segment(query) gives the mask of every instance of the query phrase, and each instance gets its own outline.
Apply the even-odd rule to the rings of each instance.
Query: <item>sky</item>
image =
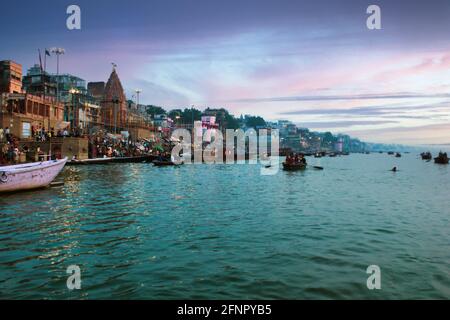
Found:
[[[237,116],[244,114],[260,115],[271,121],[286,119],[313,130],[348,134],[369,142],[417,144],[450,144],[450,1],[352,0],[305,1],[299,0],[129,0],[125,1],[107,0],[46,0],[36,1],[2,2],[0,6],[2,12],[1,27],[0,60],[10,59],[22,64],[25,71],[38,61],[37,48],[64,47],[67,53],[60,60],[60,72],[74,74],[88,81],[106,81],[115,62],[128,98],[132,98],[135,89],[141,89],[140,103],[163,106],[167,109],[181,107],[224,107]],[[66,8],[73,3],[81,8],[81,30],[68,30],[66,26]],[[381,30],[368,30],[366,7],[376,3],[381,9]],[[56,72],[56,57],[47,59],[48,72]]]

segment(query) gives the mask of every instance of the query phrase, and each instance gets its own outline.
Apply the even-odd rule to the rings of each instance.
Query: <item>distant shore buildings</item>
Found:
[[[216,130],[235,129],[254,129],[279,130],[280,148],[286,151],[303,152],[366,152],[367,145],[357,139],[353,139],[347,135],[334,135],[329,132],[322,133],[299,127],[289,120],[281,120],[274,122],[267,122],[262,117],[246,115],[238,118],[233,116],[224,108],[205,107],[203,111],[197,110],[194,106],[166,111],[163,107],[139,104],[138,95],[127,99],[115,64],[107,81],[95,81],[89,82],[75,75],[69,74],[51,74],[42,69],[42,65],[34,65],[23,75],[22,64],[9,60],[0,61],[0,127],[9,129],[12,135],[23,141],[32,140],[34,131],[41,130],[57,132],[63,130],[79,132],[76,137],[87,140],[84,142],[76,141],[66,149],[82,151],[72,153],[79,156],[86,153],[88,139],[90,135],[101,130],[114,134],[121,134],[134,140],[158,138],[164,136],[168,137],[175,128],[201,128],[202,134],[207,134],[206,141],[211,140]]]

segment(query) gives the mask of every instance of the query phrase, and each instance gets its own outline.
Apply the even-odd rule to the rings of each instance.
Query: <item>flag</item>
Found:
[[[50,51],[47,49],[45,49],[45,55],[47,56],[51,56]]]

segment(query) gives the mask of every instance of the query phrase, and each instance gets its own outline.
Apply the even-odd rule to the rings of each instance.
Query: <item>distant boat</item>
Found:
[[[393,151],[389,151],[388,154],[389,155],[394,155],[394,152]]]
[[[321,153],[315,153],[314,156],[316,158],[321,158],[322,157]]]
[[[336,157],[336,153],[331,153],[330,152],[329,157]]]
[[[429,152],[425,152],[421,153],[421,156],[422,160],[431,160],[432,158],[432,154]]]
[[[399,158],[403,156],[401,154],[397,152],[395,156],[395,157]]]
[[[0,167],[0,192],[7,192],[20,191],[46,187],[51,184],[51,183],[62,170],[67,162],[67,158],[64,159],[16,165]]]
[[[444,153],[440,152],[438,157],[437,157],[434,159],[436,164],[447,164],[449,163],[449,159],[447,155],[447,153]]]

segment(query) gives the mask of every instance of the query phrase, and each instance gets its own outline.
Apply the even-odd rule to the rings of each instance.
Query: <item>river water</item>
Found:
[[[66,167],[58,179],[65,182],[64,186],[16,194],[0,195],[0,298],[15,299],[345,299],[450,299],[450,167],[420,160],[416,154],[405,154],[401,159],[385,154],[356,154],[345,157],[309,159],[310,164],[324,166],[324,171],[309,169],[303,172],[279,172],[274,175],[260,175],[260,165],[187,165],[179,167],[158,168],[148,164],[117,164],[76,167]],[[77,264],[81,270],[81,290],[68,291],[66,268]],[[381,272],[381,290],[368,290],[366,283],[368,276],[366,270],[369,265],[379,265]],[[400,169],[397,173],[388,171],[395,165]]]

